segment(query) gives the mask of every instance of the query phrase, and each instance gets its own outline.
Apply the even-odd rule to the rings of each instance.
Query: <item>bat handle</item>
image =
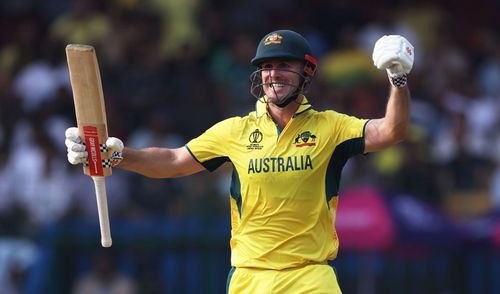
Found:
[[[101,233],[101,243],[103,247],[110,247],[112,244],[111,234],[110,229],[108,211],[106,190],[105,177],[101,176],[92,176],[95,188],[97,204],[99,220]]]

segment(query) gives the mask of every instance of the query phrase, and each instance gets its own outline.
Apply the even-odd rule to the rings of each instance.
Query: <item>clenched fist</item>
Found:
[[[375,44],[372,57],[375,66],[379,69],[386,69],[390,81],[394,86],[401,87],[406,85],[407,75],[411,71],[414,60],[414,47],[407,39],[399,35],[385,35],[378,40]]]

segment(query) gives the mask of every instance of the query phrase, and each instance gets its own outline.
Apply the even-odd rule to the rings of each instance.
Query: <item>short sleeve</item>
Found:
[[[233,123],[235,119],[227,119],[216,124],[207,130],[202,134],[196,138],[193,139],[185,145],[194,158],[208,170],[213,171],[225,162],[230,161],[228,151],[228,147],[224,139],[231,137]]]
[[[366,119],[362,119],[344,114],[338,113],[331,110],[329,117],[333,133],[336,140],[335,145],[338,146],[343,146],[345,152],[347,156],[352,156],[358,154],[363,154],[365,145],[364,136],[364,131],[366,124],[369,121]]]

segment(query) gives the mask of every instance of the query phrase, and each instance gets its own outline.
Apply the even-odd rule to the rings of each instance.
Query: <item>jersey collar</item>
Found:
[[[256,103],[256,114],[257,118],[261,117],[262,115],[267,114],[270,116],[268,112],[267,103],[265,102],[267,98],[265,95],[263,99],[258,99]],[[312,108],[312,107],[308,100],[304,95],[301,103],[295,113],[294,116],[298,115]]]

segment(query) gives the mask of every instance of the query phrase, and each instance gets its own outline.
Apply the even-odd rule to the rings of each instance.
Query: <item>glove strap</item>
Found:
[[[114,167],[118,165],[123,159],[123,157],[122,152],[120,152],[114,151],[111,156],[110,158],[111,166]]]
[[[396,76],[389,76],[389,80],[392,85],[399,88],[404,87],[407,83],[407,75],[405,72],[404,74]]]

